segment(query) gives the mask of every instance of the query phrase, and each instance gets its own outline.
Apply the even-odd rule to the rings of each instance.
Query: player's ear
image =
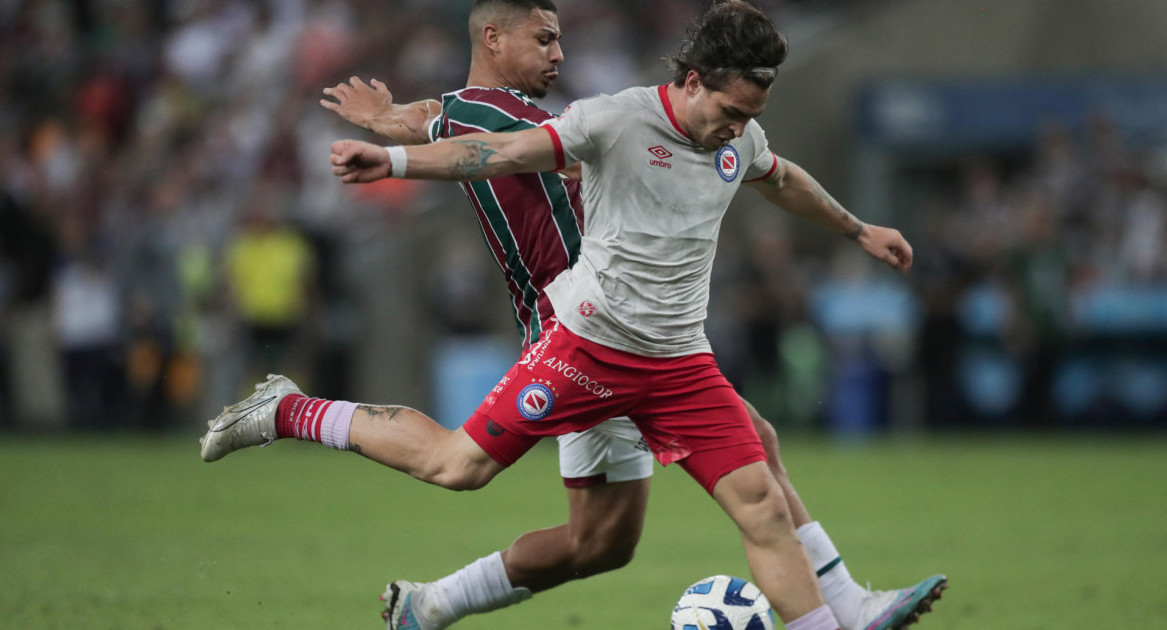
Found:
[[[700,75],[696,69],[690,69],[686,75],[684,85],[686,92],[689,96],[693,96],[697,94],[703,86]]]
[[[502,32],[500,28],[497,24],[487,23],[483,25],[481,36],[483,45],[486,49],[497,52],[499,48],[499,42]]]

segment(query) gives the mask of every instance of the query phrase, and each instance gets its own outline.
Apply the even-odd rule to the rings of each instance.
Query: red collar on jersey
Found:
[[[687,139],[691,139],[689,135],[681,128],[677,120],[667,92],[668,84],[658,86],[658,92],[667,117],[677,131]]]

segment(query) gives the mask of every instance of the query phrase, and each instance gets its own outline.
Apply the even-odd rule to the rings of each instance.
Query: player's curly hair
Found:
[[[787,57],[787,39],[763,12],[742,0],[716,0],[713,5],[690,26],[687,37],[677,53],[667,58],[676,86],[682,86],[690,70],[696,70],[704,87],[721,92],[732,79],[743,78],[767,90],[775,79],[778,67]]]

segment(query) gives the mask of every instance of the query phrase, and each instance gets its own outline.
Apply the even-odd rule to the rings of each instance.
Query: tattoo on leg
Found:
[[[397,406],[383,406],[363,405],[358,405],[358,410],[363,411],[369,415],[371,419],[378,420],[383,420],[387,422],[391,421],[402,411],[403,407]]]
[[[359,444],[352,443],[354,444],[350,444],[348,450],[359,455],[362,455],[362,450]]]

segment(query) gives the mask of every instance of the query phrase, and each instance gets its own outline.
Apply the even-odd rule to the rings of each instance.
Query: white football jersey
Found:
[[[602,345],[645,356],[679,356],[711,350],[704,332],[711,274],[721,220],[741,182],[765,177],[777,167],[777,158],[767,147],[764,131],[753,119],[749,122],[742,137],[716,151],[706,151],[687,137],[676,122],[665,86],[635,88],[574,102],[559,119],[545,122],[567,163],[582,162],[584,233],[578,263],[558,276],[546,289],[558,317],[572,332]]]

